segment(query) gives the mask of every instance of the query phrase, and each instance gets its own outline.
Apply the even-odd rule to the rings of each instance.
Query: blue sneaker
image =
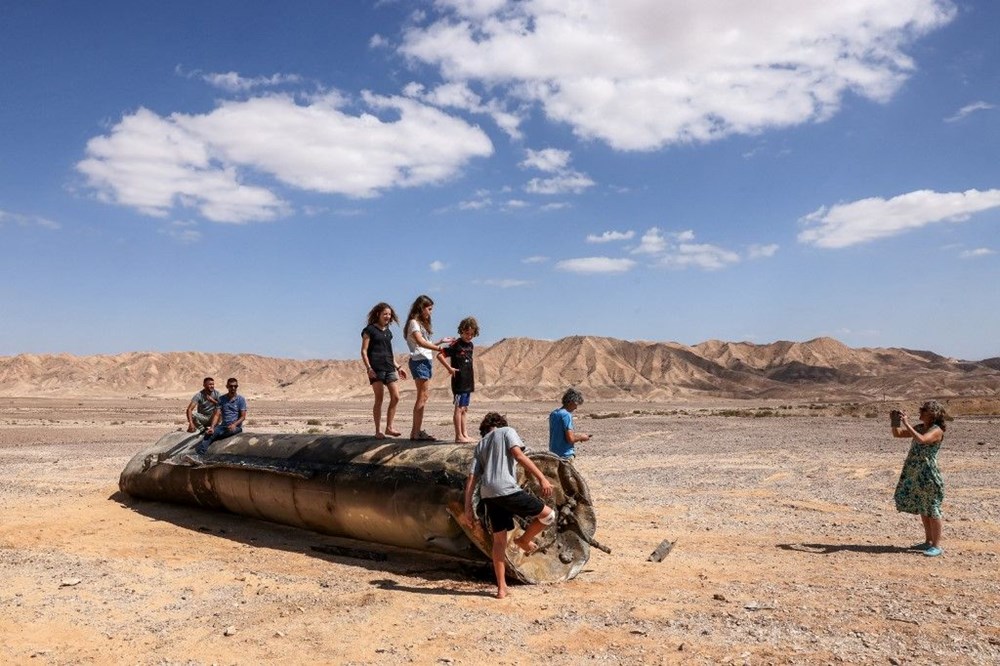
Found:
[[[924,551],[931,547],[930,543],[925,541],[911,546],[908,548],[912,550],[917,550]]]
[[[943,552],[941,548],[936,546],[931,546],[923,551],[923,555],[929,557],[936,557],[942,555]]]

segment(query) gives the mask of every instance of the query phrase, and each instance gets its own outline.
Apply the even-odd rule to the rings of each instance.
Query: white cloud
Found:
[[[189,221],[173,221],[164,228],[160,230],[160,232],[183,244],[193,244],[202,240],[202,233],[196,229],[196,223]]]
[[[523,258],[520,262],[527,264],[535,264],[544,263],[549,261],[549,257],[537,255]]]
[[[0,228],[7,223],[16,225],[20,227],[37,227],[50,230],[57,230],[61,229],[61,224],[42,216],[8,212],[0,209]]]
[[[442,262],[438,260],[430,262],[429,267],[432,272],[439,272],[445,269],[448,266]]]
[[[770,127],[785,127],[830,118],[849,92],[880,102],[890,98],[915,68],[906,50],[912,41],[950,22],[957,12],[950,0],[778,0],[768,3],[674,0],[576,0],[572,2],[495,0],[438,0],[438,11],[405,31],[400,50],[406,56],[438,67],[447,81],[478,85],[540,106],[550,119],[568,124],[580,137],[597,138],[621,150],[649,150],[680,142],[712,140],[735,133],[751,134]]]
[[[603,243],[617,241],[628,240],[634,237],[635,231],[629,230],[624,232],[614,231],[606,231],[599,235],[591,234],[587,235],[586,242],[591,243]]]
[[[493,99],[485,101],[465,83],[456,82],[446,83],[428,91],[422,83],[412,82],[404,86],[404,95],[438,107],[459,109],[474,113],[488,115],[509,136],[514,139],[523,138],[519,128],[522,119],[518,113],[508,110],[500,101]]]
[[[520,209],[528,207],[530,204],[526,201],[518,199],[508,199],[504,204],[504,208],[509,209]]]
[[[561,171],[567,167],[570,159],[570,151],[550,148],[539,150],[526,149],[527,157],[521,162],[520,166],[524,168],[533,168],[548,173],[556,173]]]
[[[165,217],[176,205],[196,209],[207,219],[222,222],[242,222],[273,219],[287,213],[290,207],[265,182],[272,179],[301,190],[362,198],[373,197],[388,189],[435,184],[458,176],[471,159],[492,155],[492,144],[483,131],[437,109],[403,97],[385,97],[363,93],[363,103],[370,110],[353,116],[340,108],[346,103],[338,94],[329,94],[300,105],[289,95],[273,95],[223,103],[204,115],[173,114],[165,118],[143,108],[125,117],[106,135],[89,140],[85,158],[76,166],[103,200],[137,209],[146,214]]]
[[[301,77],[293,74],[275,74],[271,76],[244,77],[235,72],[231,71],[224,73],[208,73],[200,75],[203,80],[213,86],[232,93],[249,91],[258,88],[266,88],[289,84],[296,84],[301,82]]]
[[[565,209],[570,207],[570,204],[566,202],[554,202],[548,203],[540,207],[540,210],[545,211],[551,211]]]
[[[779,248],[778,244],[769,244],[765,245],[753,244],[749,246],[747,253],[747,258],[750,259],[769,258],[775,255]]]
[[[1000,189],[983,191],[971,190],[964,192],[941,193],[927,190],[915,191],[888,199],[874,197],[818,209],[799,220],[808,227],[797,235],[800,242],[824,248],[841,248],[892,236],[933,223],[965,221],[974,213],[1000,207]]]
[[[740,257],[737,253],[709,244],[703,244],[681,243],[660,259],[660,264],[669,268],[682,269],[693,267],[708,270],[717,270],[740,261]]]
[[[476,283],[501,288],[513,288],[531,285],[531,281],[515,279],[487,279],[485,280],[477,280]]]
[[[657,227],[652,227],[643,234],[640,241],[640,245],[631,251],[634,254],[655,254],[662,253],[667,248],[667,241],[661,232]]]
[[[978,248],[962,252],[960,256],[963,258],[974,258],[986,256],[990,256],[996,254],[996,251],[989,248]]]
[[[996,108],[995,105],[983,101],[979,101],[963,107],[953,115],[944,119],[945,121],[950,123],[959,121],[972,114],[978,111],[991,110]]]
[[[550,178],[532,178],[525,187],[526,191],[533,194],[555,195],[569,193],[579,193],[591,187],[595,184],[593,180],[581,173],[574,171],[570,171]]]
[[[622,273],[630,270],[635,266],[635,261],[625,258],[593,257],[585,257],[560,261],[555,265],[556,269],[569,272],[592,274]]]

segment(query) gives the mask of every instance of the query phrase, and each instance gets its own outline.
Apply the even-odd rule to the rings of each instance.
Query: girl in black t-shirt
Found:
[[[392,348],[392,334],[389,326],[393,321],[398,325],[399,321],[392,307],[386,303],[380,302],[371,309],[368,315],[367,324],[362,333],[361,357],[366,369],[367,375],[375,397],[373,416],[377,438],[385,438],[386,434],[394,437],[401,436],[400,432],[393,429],[393,421],[399,400],[399,390],[397,382],[401,378],[405,380],[407,375],[404,369],[396,364]],[[386,425],[384,433],[381,428],[381,413],[384,391],[387,386],[390,398],[386,413]]]

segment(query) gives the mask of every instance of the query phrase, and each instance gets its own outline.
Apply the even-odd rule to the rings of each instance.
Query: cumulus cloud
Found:
[[[429,267],[432,272],[439,272],[445,269],[447,266],[446,264],[438,260],[430,262]]]
[[[997,252],[989,248],[975,248],[977,249],[969,250],[962,252],[960,256],[963,258],[975,258],[994,255]]]
[[[522,263],[529,264],[535,264],[544,263],[549,261],[549,257],[538,255],[527,257],[521,260]]]
[[[126,116],[106,134],[89,140],[85,158],[76,165],[102,200],[135,208],[146,214],[165,217],[177,206],[196,209],[204,218],[219,222],[242,222],[273,219],[289,212],[289,206],[274,190],[273,181],[302,190],[361,198],[373,197],[388,189],[436,184],[455,177],[471,159],[492,155],[493,145],[482,130],[440,110],[405,97],[385,97],[364,92],[361,99],[367,110],[356,114],[347,112],[344,98],[332,93],[299,105],[291,96],[278,94],[222,103],[210,113],[194,115],[176,113],[164,118],[145,108]]]
[[[965,221],[978,212],[1000,207],[1000,190],[994,190],[941,193],[928,190],[919,190],[887,199],[876,197],[820,208],[799,220],[807,227],[797,235],[800,242],[824,248],[842,248],[893,236],[934,223]]]
[[[404,87],[403,93],[407,96],[437,107],[458,109],[474,113],[488,115],[509,136],[514,139],[523,138],[520,129],[521,118],[517,111],[508,110],[501,101],[494,99],[484,100],[465,83],[449,82],[428,90],[422,83],[412,82]]]
[[[635,231],[629,230],[624,232],[614,231],[606,231],[599,235],[593,234],[587,235],[586,242],[591,243],[604,243],[618,241],[628,240],[634,237]]]
[[[446,81],[472,84],[540,106],[549,119],[568,124],[579,137],[599,139],[620,150],[649,150],[680,142],[703,141],[827,119],[838,111],[843,97],[850,92],[880,102],[890,98],[915,68],[905,50],[914,40],[950,22],[957,13],[951,0],[876,0],[841,2],[822,0],[781,0],[769,3],[693,2],[686,0],[576,0],[572,2],[496,0],[443,0],[405,31],[399,50],[407,57],[438,67]]]
[[[540,150],[526,149],[526,158],[519,164],[522,168],[538,170],[550,175],[543,178],[532,178],[525,187],[526,192],[535,194],[552,195],[570,193],[579,193],[591,187],[595,184],[588,176],[569,167],[570,157],[569,151],[549,148]]]
[[[61,225],[53,220],[46,218],[42,216],[16,213],[0,210],[0,227],[10,224],[20,227],[36,227],[51,230],[56,230],[61,229]]]
[[[952,116],[945,118],[945,121],[950,123],[959,121],[972,114],[978,111],[991,110],[996,108],[995,105],[983,101],[979,101],[965,106],[960,109]]]
[[[555,268],[562,271],[587,274],[623,273],[632,269],[636,264],[633,260],[625,258],[595,257],[584,257],[560,261],[556,263]]]
[[[747,259],[753,259],[768,258],[774,256],[779,248],[778,244],[768,244],[764,245],[758,244],[753,244],[749,246],[747,253]]]

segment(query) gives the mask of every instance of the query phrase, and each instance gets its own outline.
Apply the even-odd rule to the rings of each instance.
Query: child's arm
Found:
[[[439,351],[436,357],[442,364],[450,374],[452,376],[456,375],[457,370],[452,367],[446,355],[446,350]]]

